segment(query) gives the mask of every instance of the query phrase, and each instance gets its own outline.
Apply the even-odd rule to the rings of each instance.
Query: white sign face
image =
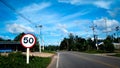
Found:
[[[36,39],[34,35],[30,34],[27,34],[23,35],[20,41],[23,46],[27,48],[31,48],[36,42]]]

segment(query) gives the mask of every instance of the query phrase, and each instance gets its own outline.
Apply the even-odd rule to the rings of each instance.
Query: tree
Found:
[[[68,44],[68,39],[66,38],[64,38],[62,42],[61,40],[60,49],[61,50],[67,50],[68,48],[69,42]]]
[[[24,33],[24,31],[23,33],[21,33],[14,38],[14,41],[20,41],[21,37],[26,34]]]
[[[13,41],[10,39],[5,39],[1,37],[0,36],[0,41]]]
[[[87,41],[87,46],[88,50],[91,50],[96,49],[95,42],[96,41],[94,41],[90,38],[88,38]]]
[[[120,43],[120,37],[116,38],[114,38],[114,42],[116,43]]]
[[[68,51],[72,50],[75,50],[76,49],[74,36],[71,32],[69,35],[69,38],[64,38],[61,42],[60,46],[60,50],[70,50]]]
[[[68,49],[69,51],[74,50],[75,50],[76,46],[75,45],[75,39],[73,34],[71,32],[69,35],[68,44],[69,42]]]
[[[31,49],[31,51],[39,51],[39,42],[37,38],[36,39],[36,43]],[[18,41],[18,43],[21,39],[23,35],[25,35],[24,31],[23,33],[21,33],[14,38],[14,41]]]
[[[111,36],[108,36],[104,41],[104,47],[106,52],[113,52],[114,50],[115,49],[113,43],[112,45],[112,40]]]
[[[48,45],[50,46],[45,46],[46,51],[57,51],[59,49],[58,46],[52,45]]]
[[[4,41],[6,40],[0,37],[0,41]]]
[[[86,40],[83,38],[77,36],[75,37],[76,43],[75,43],[77,50],[81,51],[86,50]]]
[[[33,51],[39,51],[39,42],[37,37],[36,39],[36,43],[31,49],[31,51],[35,52]]]
[[[87,50],[92,50],[93,40],[92,42],[91,38],[88,38],[86,41],[87,46]]]
[[[72,51],[70,50],[77,51],[75,50],[79,51],[77,50],[81,51],[86,50],[87,44],[86,45],[86,40],[83,38],[76,36],[75,36],[71,33],[70,33],[68,38],[64,38],[61,42],[60,46],[60,50],[67,50]]]

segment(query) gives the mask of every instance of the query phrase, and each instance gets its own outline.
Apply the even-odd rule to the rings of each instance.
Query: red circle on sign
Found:
[[[35,45],[36,41],[36,37],[32,34],[26,34],[22,36],[20,42],[21,43],[23,47],[27,48],[31,48]],[[29,35],[32,39],[34,39],[33,43],[31,44],[27,43],[26,45],[23,41],[23,38],[24,40],[26,36],[28,39]],[[27,39],[27,41],[28,41],[28,40]]]

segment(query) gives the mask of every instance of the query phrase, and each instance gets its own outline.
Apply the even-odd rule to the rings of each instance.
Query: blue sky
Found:
[[[77,35],[84,38],[93,37],[93,33],[91,28],[89,27],[93,25],[93,24],[98,26],[95,29],[95,34],[99,35],[98,36],[98,38],[105,38],[106,36],[105,32],[109,32],[107,33],[111,35],[111,34],[115,33],[115,28],[116,26],[120,26],[120,0],[79,0],[1,0],[8,4],[14,8],[14,12],[12,8],[12,10],[7,6],[1,2],[0,3],[0,28],[1,32],[0,33],[0,37],[7,39],[12,39],[20,33],[23,32],[27,33],[31,33],[37,36],[38,36],[40,28],[34,28],[36,27],[34,26],[41,25],[43,26],[41,30],[43,40],[44,40],[45,45],[54,44],[58,44],[64,37],[68,37],[69,32],[70,33],[74,33],[72,34]],[[32,22],[30,22],[22,17],[21,18],[20,14],[31,21]],[[105,22],[106,19],[106,24]]]

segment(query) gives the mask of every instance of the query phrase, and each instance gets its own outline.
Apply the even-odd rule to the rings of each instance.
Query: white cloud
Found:
[[[81,28],[81,27],[85,27],[85,28],[88,27],[91,24],[91,21],[87,19],[79,19],[79,20],[75,20],[73,22],[77,26]],[[87,26],[85,27],[85,26]]]
[[[119,11],[120,13],[120,8],[116,8],[114,9],[106,11],[110,14],[111,17],[115,17],[119,15],[120,15]]]
[[[1,35],[0,34],[0,38],[6,39],[10,39],[10,37],[9,36]]]
[[[97,1],[92,4],[96,5],[98,7],[102,8],[109,9],[112,2],[110,1]]]
[[[45,9],[46,11],[46,7],[47,8],[51,6],[51,3],[47,2],[44,2],[40,3],[33,3],[22,8],[17,10],[19,13],[28,19],[32,22],[31,24],[33,24],[33,23],[36,24],[40,23],[45,24],[41,22],[46,22],[46,19],[49,20],[53,19],[58,16],[56,14],[46,13]],[[18,17],[17,20],[14,21],[21,22],[22,21],[20,17]],[[30,22],[26,21],[29,22],[27,24]]]
[[[62,33],[67,34],[68,32],[68,30],[67,29],[72,27],[71,24],[59,24],[55,22],[62,22],[63,23],[67,21],[68,20],[75,18],[79,16],[84,15],[88,13],[89,13],[89,11],[85,9],[79,12],[75,13],[72,14],[67,16],[61,17],[61,15],[54,13],[49,12],[45,12],[41,9],[45,9],[46,8],[50,6],[52,4],[48,3],[43,3],[45,4],[44,5],[42,5],[44,8],[40,9],[42,8],[40,8],[41,2],[40,4],[36,4],[28,5],[28,6],[23,8],[20,10],[18,11],[20,12],[33,22],[33,24],[37,24],[35,25],[39,24],[43,25],[43,29],[41,29],[45,32],[47,33],[45,34],[50,34],[52,37],[52,35],[57,36],[56,33],[61,32],[59,35],[64,34]],[[16,23],[20,23],[23,21],[19,18],[18,17],[17,21],[12,21],[12,22]],[[30,24],[27,26],[35,26],[31,24]],[[48,5],[46,7],[44,6],[45,5]],[[34,9],[30,9],[33,8],[34,7]],[[26,26],[28,24],[27,22]],[[50,31],[51,33],[52,34],[49,33]],[[42,11],[42,15],[41,13]]]
[[[100,30],[104,32],[107,32],[112,31],[116,28],[115,27],[120,25],[118,21],[113,19],[113,20],[105,18],[101,18],[101,19],[94,20],[94,24],[97,25],[98,30]]]
[[[20,10],[19,9],[20,13],[22,13],[33,12],[37,11],[42,10],[50,6],[52,4],[48,3],[43,3],[45,2],[41,3],[38,4],[34,3],[33,4],[23,8]]]
[[[109,16],[115,17],[116,15],[117,14],[112,11],[108,10],[107,12],[111,15]]]
[[[34,3],[24,7],[18,10],[18,12],[24,16],[28,19],[32,21],[32,23],[36,24],[40,23],[43,24],[50,23],[56,21],[58,17],[58,14],[54,13],[48,12],[47,8],[51,6],[51,3],[47,2],[44,2],[40,3]],[[47,11],[46,12],[46,10],[47,10]],[[18,19],[19,21],[19,18]],[[20,21],[21,21],[21,20],[20,19]],[[45,22],[46,22],[47,23],[45,23]]]
[[[27,32],[25,31],[30,32],[35,32],[36,34],[40,33],[36,30],[38,30],[37,28],[35,31],[30,27],[35,27],[37,25],[43,25],[43,29],[41,29],[45,32],[50,31],[56,31],[56,28],[54,26],[54,23],[53,22],[57,20],[56,18],[59,18],[57,17],[58,15],[57,14],[49,12],[45,13],[47,12],[44,12],[44,9],[49,8],[47,7],[51,6],[51,3],[45,2],[41,3],[38,4],[34,3],[23,8],[18,10],[18,12],[25,16],[26,18],[32,21],[32,23],[29,23],[29,22],[25,20],[21,17],[18,16],[16,20],[12,20],[7,22],[8,23],[14,23],[16,24],[12,24],[13,26],[13,27],[9,27],[10,26],[10,25],[7,25],[7,27],[8,27],[10,28],[6,30],[10,31],[9,32],[14,33],[25,32],[23,31]],[[46,26],[44,25],[49,25],[52,21],[53,24],[52,26]],[[16,28],[19,27],[21,28]],[[25,25],[22,25],[23,24]]]
[[[82,0],[58,0],[58,2],[67,3],[69,3],[74,5],[87,4],[94,2],[92,1],[94,0],[89,1],[89,0],[88,1]]]
[[[82,16],[90,12],[89,10],[84,10],[80,11],[76,13],[71,14],[67,16],[61,17],[63,18],[59,21],[64,21],[70,19],[71,19]]]
[[[68,30],[66,29],[66,25],[64,24],[57,24],[59,30],[63,32],[61,33],[68,34]]]
[[[57,37],[61,35],[60,34],[53,32],[49,33],[50,37],[51,36]]]
[[[17,33],[26,32],[24,33],[30,32],[34,32],[34,31],[31,27],[27,26],[26,26],[19,24],[13,23],[15,24],[7,24],[7,28],[6,29],[11,33]]]
[[[92,32],[90,28],[89,27],[91,23],[90,24],[90,20],[85,19],[87,20],[80,19],[82,20],[74,20],[69,22],[65,21],[61,23],[56,23],[56,27],[55,25],[54,29],[58,29],[54,31],[59,32],[60,31],[61,32],[60,35],[65,35],[63,36],[70,34],[68,33],[73,33],[77,35],[82,35],[80,36],[86,35],[87,31],[86,33],[87,30],[91,32],[88,33]]]
[[[18,23],[26,25],[31,25],[33,23],[28,22],[28,21],[21,17],[17,16],[17,19],[13,20],[10,20],[5,23],[10,23],[8,24],[13,23]]]
[[[89,4],[94,5],[101,8],[109,9],[112,2],[109,0],[110,1],[106,0],[86,0],[88,1],[84,0],[58,0],[58,2],[67,3],[69,3],[73,5],[84,5]]]

